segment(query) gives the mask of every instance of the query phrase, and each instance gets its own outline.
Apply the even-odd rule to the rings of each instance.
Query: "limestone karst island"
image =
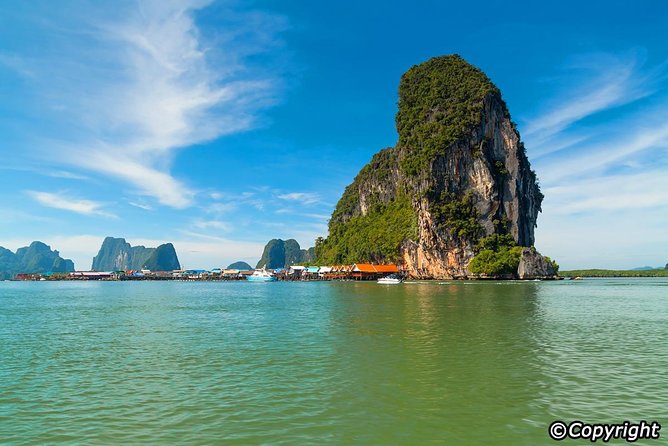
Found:
[[[535,228],[543,197],[518,132],[498,89],[483,72],[456,55],[435,58],[409,69],[401,78],[396,123],[399,139],[395,147],[382,150],[359,173],[338,202],[329,223],[329,237],[316,241],[316,255],[320,263],[381,262],[398,262],[409,276],[414,278],[533,277],[553,277],[556,273],[556,264],[533,250]]]

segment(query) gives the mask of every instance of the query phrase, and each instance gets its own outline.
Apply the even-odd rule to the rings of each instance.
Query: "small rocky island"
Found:
[[[171,271],[180,269],[180,264],[174,247],[172,243],[163,244],[155,248],[147,248],[143,246],[132,246],[123,238],[106,237],[103,242],[97,255],[93,259],[91,271],[118,271],[139,270],[144,269],[154,271]]]
[[[455,54],[435,58],[409,69],[401,78],[396,123],[399,139],[396,145],[378,152],[348,186],[336,206],[329,223],[329,237],[316,240],[316,257],[319,264],[345,264],[357,262],[400,263],[410,277],[423,279],[482,278],[554,278],[559,266],[534,250],[534,230],[543,197],[519,134],[499,90],[483,72]]]

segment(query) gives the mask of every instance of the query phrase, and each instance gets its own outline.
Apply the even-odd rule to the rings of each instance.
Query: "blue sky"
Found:
[[[105,235],[124,237],[131,243],[151,246],[172,240],[185,267],[213,268],[243,259],[254,265],[270,238],[296,238],[303,247],[311,246],[315,237],[326,234],[327,219],[344,188],[375,152],[396,142],[394,122],[399,76],[411,66],[438,55],[457,53],[486,72],[501,89],[546,196],[536,232],[536,247],[566,268],[659,266],[668,262],[668,49],[668,6],[663,2],[552,2],[448,2],[164,1],[9,1],[0,3],[0,172],[0,245],[13,249],[41,239],[86,270]]]

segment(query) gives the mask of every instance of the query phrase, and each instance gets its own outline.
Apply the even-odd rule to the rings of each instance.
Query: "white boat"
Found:
[[[403,280],[399,275],[395,274],[391,274],[389,275],[384,277],[377,280],[377,283],[382,284],[386,284],[390,285],[399,284],[403,282]]]
[[[262,269],[256,269],[253,274],[247,277],[247,281],[260,282],[272,282],[277,280],[277,279],[272,272],[268,271],[263,267]]]

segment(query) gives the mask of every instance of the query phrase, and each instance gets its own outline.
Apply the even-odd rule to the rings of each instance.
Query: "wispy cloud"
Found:
[[[294,192],[290,193],[277,194],[277,198],[282,200],[299,202],[305,204],[314,204],[319,202],[320,198],[319,194],[315,193],[305,192]]]
[[[636,52],[624,55],[598,54],[583,55],[575,58],[566,66],[565,73],[560,77],[549,81],[554,84],[561,84],[562,91],[540,115],[528,120],[523,135],[534,148],[534,154],[541,155],[562,148],[565,144],[549,140],[570,126],[586,118],[606,110],[628,104],[648,96],[655,92],[663,74],[663,66],[650,71],[644,67],[644,58]],[[568,135],[567,145],[577,143],[583,139],[582,135]]]
[[[6,209],[0,209],[0,224],[14,223],[18,222],[22,223],[34,221],[46,223],[53,224],[58,222],[58,220],[50,217],[46,217],[18,210],[4,208]]]
[[[153,210],[152,206],[148,205],[144,203],[135,202],[131,201],[128,201],[128,204],[134,207],[149,211]]]
[[[55,178],[59,178],[86,181],[91,179],[90,177],[63,170],[56,170],[47,172],[47,175]]]
[[[76,173],[66,170],[51,169],[28,165],[4,165],[0,166],[0,170],[10,170],[27,172],[54,178],[69,179],[73,180],[90,181],[92,178],[88,176]]]
[[[237,209],[237,204],[230,202],[215,202],[217,203],[212,203],[204,207],[204,211],[209,214],[221,215],[229,213]]]
[[[30,64],[26,62],[25,58],[17,55],[13,54],[0,53],[0,65],[10,69],[18,74],[23,77],[30,78],[34,78],[35,74],[31,68]]]
[[[204,230],[211,230],[211,229],[224,232],[228,232],[233,229],[233,225],[228,222],[217,220],[206,220],[196,219],[192,224],[193,227]]]
[[[285,24],[282,18],[253,11],[228,10],[227,28],[202,32],[195,20],[195,14],[212,3],[206,0],[118,1],[106,8],[97,7],[94,14],[73,16],[69,27],[57,26],[48,27],[56,42],[62,42],[57,51],[42,52],[33,64],[23,61],[37,80],[34,84],[58,108],[51,119],[60,124],[58,136],[44,135],[43,139],[51,142],[45,149],[45,156],[57,148],[59,161],[113,178],[131,186],[134,193],[155,198],[160,204],[182,209],[193,204],[196,191],[184,180],[171,175],[171,166],[177,150],[254,127],[261,110],[275,103],[281,85],[276,75],[258,71],[246,63],[246,58],[271,49]],[[19,61],[5,55],[0,62],[18,69],[23,67]]]
[[[54,193],[35,191],[26,191],[27,194],[43,206],[69,211],[84,215],[97,215],[107,217],[116,218],[116,215],[103,210],[103,204],[95,201],[82,199],[68,198],[67,193]]]
[[[541,177],[545,184],[553,184],[566,179],[574,180],[591,178],[591,175],[606,176],[606,171],[615,167],[625,167],[628,160],[638,157],[644,152],[651,150],[656,162],[660,162],[660,153],[665,152],[668,144],[668,123],[658,120],[654,109],[648,113],[644,113],[640,118],[631,119],[627,118],[621,126],[622,130],[607,127],[590,129],[597,134],[589,143],[576,145],[569,153],[559,154],[539,160],[538,164],[541,168]]]
[[[604,177],[585,178],[576,182],[568,182],[562,185],[545,188],[544,192],[555,214],[571,214],[585,212],[590,213],[602,211],[619,212],[634,212],[641,209],[663,207],[668,203],[668,176],[664,170],[651,170],[622,175],[612,175]],[[573,198],[581,196],[580,200]]]

